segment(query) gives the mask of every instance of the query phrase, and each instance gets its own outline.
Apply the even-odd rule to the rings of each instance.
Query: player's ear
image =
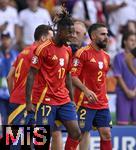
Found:
[[[93,33],[92,31],[91,35],[91,39],[94,40],[96,36],[94,31]]]
[[[41,41],[43,42],[47,40],[47,37],[44,35],[41,36]]]

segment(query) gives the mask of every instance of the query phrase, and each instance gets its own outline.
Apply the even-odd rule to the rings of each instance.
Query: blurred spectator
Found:
[[[47,26],[50,22],[51,25],[51,18],[49,12],[45,9],[38,7],[39,1],[40,0],[27,0],[28,8],[21,11],[19,15],[19,21],[21,28],[20,41],[22,45],[23,48],[24,46],[32,44],[34,42],[34,38],[33,35],[35,30],[37,26],[41,24],[46,24]]]
[[[119,33],[121,26],[124,26],[128,21],[129,20],[136,20],[136,1],[134,0],[107,0],[109,1],[105,1],[107,12],[108,10],[109,16],[109,22],[110,28],[113,34],[116,35]]]
[[[136,68],[133,63],[133,59],[136,58],[136,46],[132,51],[131,49],[131,53],[128,53],[124,56],[126,56],[125,59],[127,64],[129,68],[136,77]]]
[[[122,39],[122,47],[124,50],[124,51],[116,55],[115,59],[114,60],[114,73],[117,79],[117,85],[116,89],[117,99],[117,120],[117,124],[122,125],[126,125],[130,123],[131,122],[134,124],[136,124],[136,108],[135,110],[136,102],[136,76],[132,73],[127,64],[125,60],[126,54],[130,52],[136,45],[136,37],[135,33],[131,32],[125,32]],[[136,59],[134,59],[133,62],[136,68]]]
[[[40,0],[40,6],[46,9],[50,12],[52,11],[53,7],[55,7],[56,3],[57,5],[57,0]]]
[[[15,35],[19,35],[18,34],[18,25],[17,27],[18,21],[18,17],[17,10],[14,8],[8,5],[9,1],[10,0],[0,0],[0,30],[1,34],[3,32],[9,32],[9,33],[11,37],[15,44],[15,36],[16,36],[16,40],[18,41],[18,36]]]
[[[95,6],[95,4],[93,0],[80,0],[76,2],[73,8],[73,10],[72,14],[74,19],[78,19],[82,21],[84,21],[84,23],[88,26],[92,24],[92,23],[96,23],[97,21],[97,10]]]
[[[75,4],[78,0],[57,0],[57,5],[64,5],[67,9],[70,14],[72,13],[72,10]]]
[[[106,50],[110,56],[111,65],[112,65],[115,55],[117,55],[118,52],[117,47],[117,42],[115,37],[111,36],[109,36],[109,42],[107,48],[107,50]]]
[[[126,31],[130,31],[136,33],[136,19],[135,21],[133,20],[128,20],[127,24],[125,25],[122,33],[124,33]]]
[[[75,21],[74,24],[75,32],[75,36],[73,38],[70,46],[71,46],[73,54],[77,51],[75,50],[77,50],[82,47],[87,45],[87,43],[85,43],[85,39],[86,37],[87,31],[86,27],[84,23],[80,21]]]
[[[121,49],[120,50],[121,45],[122,35],[124,32],[128,31],[136,33],[136,19],[135,21],[131,20],[128,20],[128,21],[125,25],[121,27],[120,32],[116,37],[117,44],[116,47],[117,45],[117,50],[120,51]]]
[[[28,7],[27,6],[26,0],[15,0],[17,8],[19,12],[24,9]]]
[[[2,118],[2,124],[7,124],[7,115],[8,107],[9,97],[9,93],[8,91],[6,78],[10,69],[11,65],[12,65],[16,58],[18,53],[17,52],[16,50],[11,49],[11,37],[9,33],[2,33],[1,36],[1,42],[2,44],[0,48],[0,111]]]
[[[104,7],[104,0],[93,0],[95,4],[95,6],[97,10],[97,22],[99,22],[106,23],[106,19],[104,13],[104,9],[103,11]]]
[[[16,8],[17,6],[15,0],[10,0],[8,4],[11,6]]]

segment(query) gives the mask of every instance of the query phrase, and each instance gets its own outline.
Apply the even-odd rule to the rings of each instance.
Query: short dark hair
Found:
[[[52,30],[50,26],[48,25],[41,24],[43,25],[39,25],[35,30],[34,35],[35,42],[36,41],[40,40],[41,36],[44,35],[46,35],[44,36],[48,35],[49,30]]]
[[[88,33],[91,40],[91,35],[93,31],[97,30],[98,28],[105,27],[106,29],[106,25],[101,23],[96,23],[92,24],[88,29]]]
[[[128,36],[135,35],[136,37],[136,34],[134,32],[130,31],[126,31],[126,33],[125,31],[122,38],[121,47],[124,48],[125,48],[124,40],[125,41],[130,37]]]

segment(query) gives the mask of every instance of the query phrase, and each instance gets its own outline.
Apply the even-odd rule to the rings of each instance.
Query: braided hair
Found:
[[[72,18],[68,11],[67,11],[65,7],[61,6],[61,13],[56,13],[56,17],[55,15],[53,22],[55,24],[53,24],[55,28],[57,25],[57,29],[61,27],[69,26],[74,25],[73,19]]]

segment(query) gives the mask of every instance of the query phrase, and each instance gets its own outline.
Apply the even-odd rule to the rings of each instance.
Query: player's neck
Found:
[[[57,36],[52,39],[52,40],[55,44],[56,46],[60,47],[64,45],[65,44],[61,41],[63,40],[60,40]]]
[[[102,49],[100,48],[92,41],[91,44],[93,48],[97,51],[100,51]]]

